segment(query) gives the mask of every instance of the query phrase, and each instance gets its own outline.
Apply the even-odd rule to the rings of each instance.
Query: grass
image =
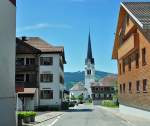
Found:
[[[119,108],[119,105],[117,105],[111,100],[103,100],[101,105],[105,107],[115,108]]]
[[[91,105],[93,103],[89,102],[86,102],[83,104],[87,105]]]

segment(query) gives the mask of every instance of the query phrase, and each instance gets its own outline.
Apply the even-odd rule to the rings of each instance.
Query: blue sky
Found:
[[[54,45],[62,45],[65,47],[65,51],[67,63],[65,66],[65,71],[79,71],[84,70],[84,66],[87,49],[88,38],[89,26],[90,24],[93,55],[95,59],[95,64],[96,70],[99,70],[108,72],[117,73],[117,65],[115,60],[114,62],[111,58],[112,51],[114,39],[114,32],[115,34],[120,2],[120,0],[17,0],[17,36],[38,36],[46,40],[50,43]]]

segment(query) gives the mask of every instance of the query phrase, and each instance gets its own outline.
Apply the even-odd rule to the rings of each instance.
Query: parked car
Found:
[[[74,107],[77,102],[75,101],[70,101],[69,103],[69,107]]]

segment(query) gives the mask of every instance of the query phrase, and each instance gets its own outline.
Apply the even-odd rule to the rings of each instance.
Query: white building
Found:
[[[34,102],[38,104],[37,106],[44,107],[56,107],[60,108],[63,100],[64,84],[64,69],[63,64],[66,64],[64,52],[64,47],[60,46],[53,46],[47,43],[43,40],[37,37],[31,37],[26,39],[28,40],[24,42],[35,48],[41,51],[41,52],[39,55],[39,71],[38,80],[39,84],[38,97],[38,103],[36,102]]]
[[[78,96],[83,95],[84,98],[87,98],[88,94],[88,92],[86,88],[85,88],[83,83],[81,82],[79,82],[73,86],[70,90],[69,98],[70,97],[71,99],[73,95],[75,98],[78,98]]]
[[[0,121],[0,126],[15,126],[16,124],[16,107],[15,88],[15,47],[16,29],[16,13],[15,0],[0,0],[0,45],[1,43],[0,48],[0,114],[1,112]]]
[[[91,93],[92,95],[91,88],[91,83],[95,82],[95,64],[94,59],[92,55],[92,51],[91,42],[90,34],[89,32],[88,46],[87,56],[85,62],[85,88],[88,90],[89,96],[87,96],[91,98]]]

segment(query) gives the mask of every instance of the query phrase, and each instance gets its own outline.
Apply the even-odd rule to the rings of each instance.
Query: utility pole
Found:
[[[0,0],[0,126],[16,126],[16,105],[15,86],[15,59],[16,41],[16,5],[15,7],[16,1],[14,0]]]

